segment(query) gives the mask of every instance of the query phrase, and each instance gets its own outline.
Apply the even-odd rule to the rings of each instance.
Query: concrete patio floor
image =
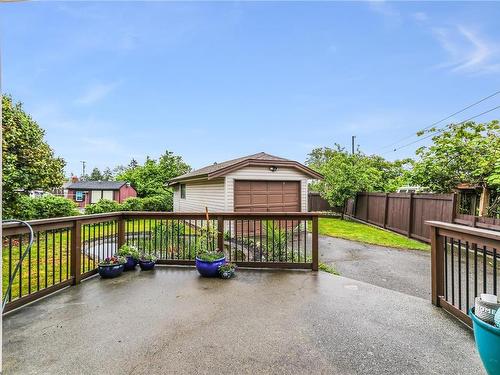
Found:
[[[234,280],[201,279],[192,268],[159,268],[153,272],[130,272],[117,279],[108,280],[92,279],[11,313],[3,318],[4,374],[203,374],[207,373],[328,374],[480,374],[484,373],[475,349],[472,332],[426,300],[361,282],[320,272],[241,270]]]

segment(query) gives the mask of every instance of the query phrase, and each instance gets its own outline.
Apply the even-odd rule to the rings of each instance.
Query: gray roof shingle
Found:
[[[69,189],[73,189],[80,190],[84,189],[93,190],[118,190],[127,183],[124,181],[79,181],[71,183],[66,187]]]

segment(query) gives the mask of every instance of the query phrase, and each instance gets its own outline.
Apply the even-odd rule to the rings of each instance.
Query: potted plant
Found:
[[[195,262],[196,268],[201,276],[206,277],[215,277],[219,274],[218,270],[220,266],[224,265],[226,261],[224,253],[218,251],[218,249],[213,250],[198,252],[196,258]]]
[[[124,257],[118,256],[111,256],[113,257],[108,257],[98,264],[98,272],[102,278],[113,278],[118,276],[122,274],[126,260]]]
[[[207,225],[201,228],[196,244],[196,255],[195,262],[196,268],[201,276],[206,277],[215,277],[219,275],[218,268],[222,265],[226,263],[225,255],[221,250],[215,247],[215,243],[217,242],[218,231],[209,225],[210,222],[207,207],[206,209],[206,219]]]
[[[153,270],[155,266],[157,258],[154,254],[148,254],[142,253],[139,259],[139,264],[140,268],[144,271],[149,270]]]
[[[118,256],[124,257],[126,258],[126,262],[124,268],[126,270],[130,270],[135,269],[139,259],[139,253],[138,249],[134,246],[130,245],[125,245],[121,246],[117,253]]]
[[[218,271],[221,278],[225,279],[229,279],[234,276],[236,268],[236,265],[232,263],[227,263],[220,266],[219,265]]]

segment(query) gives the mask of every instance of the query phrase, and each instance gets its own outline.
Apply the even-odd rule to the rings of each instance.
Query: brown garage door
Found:
[[[236,180],[234,186],[234,212],[300,212],[300,181],[250,181]]]

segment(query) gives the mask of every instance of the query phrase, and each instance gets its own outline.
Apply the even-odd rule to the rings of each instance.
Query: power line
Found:
[[[467,119],[460,122],[461,123],[447,125],[444,127],[433,132],[426,136],[418,139],[409,143],[382,154],[380,155],[384,155],[388,153],[397,151],[403,148],[405,148],[413,144],[420,142],[446,130],[446,129],[451,127],[451,125],[459,125],[464,124],[464,123],[476,118],[500,108],[500,105],[497,106]]]
[[[481,103],[488,99],[497,95],[500,94],[500,90],[499,90],[463,108],[446,117],[427,126],[420,130],[422,131],[426,130],[446,120],[471,108],[476,105]],[[395,145],[407,139],[411,138],[415,136],[415,132],[414,134],[401,138],[401,139],[386,146],[382,147],[381,151],[382,150]]]

